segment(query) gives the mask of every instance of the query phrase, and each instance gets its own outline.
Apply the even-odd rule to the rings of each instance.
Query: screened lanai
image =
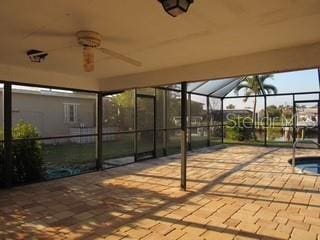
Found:
[[[195,102],[201,103],[208,114],[201,119],[206,119],[207,129],[208,145],[214,137],[215,142],[226,143],[263,144],[261,145],[290,146],[297,139],[306,139],[319,141],[318,129],[319,75],[319,69],[311,69],[307,70],[260,75],[261,79],[258,78],[253,80],[253,76],[244,76],[236,78],[231,78],[205,81],[201,82],[189,83],[187,87],[189,105],[188,109],[189,119],[195,117],[192,111],[192,104]],[[189,149],[192,149],[192,129],[200,127],[190,121],[187,127],[191,128],[189,135]],[[169,89],[180,90],[180,85],[168,86]],[[247,121],[245,126],[239,126],[240,119]],[[256,84],[250,83],[250,79],[256,82]],[[246,126],[248,130],[243,130]],[[252,90],[255,86],[256,91]],[[248,126],[253,124],[256,126]]]
[[[101,169],[107,169],[149,159],[181,153],[181,140],[184,133],[186,137],[186,147],[189,151],[210,146],[225,144],[246,144],[291,147],[295,139],[307,139],[319,142],[319,72],[317,68],[299,71],[287,72],[264,75],[266,79],[256,82],[256,95],[247,83],[253,76],[246,76],[150,88],[138,88],[112,93],[101,93],[63,89],[56,89],[18,84],[10,84],[11,89],[6,88],[8,84],[0,86],[4,90],[0,93],[11,92],[11,111],[7,113],[14,134],[11,143],[14,151],[20,151],[18,147],[33,145],[35,152],[29,159],[36,163],[41,158],[43,172],[38,176],[32,176],[31,180],[45,180],[80,174]],[[18,178],[16,183],[28,182],[28,177]],[[21,129],[28,129],[27,135],[20,135]],[[22,154],[17,157],[18,162],[26,156]],[[183,91],[180,86],[185,86],[185,100]],[[1,127],[9,124],[2,122]],[[182,131],[184,124],[186,131]],[[1,107],[5,106],[2,100]],[[51,110],[46,107],[50,104]],[[97,124],[98,119],[102,125]]]
[[[60,0],[50,1],[28,0],[2,1],[0,11],[0,169],[0,239],[170,239],[174,240],[249,239],[268,239],[315,240],[320,238],[320,149],[292,149],[297,140],[312,140],[314,148],[319,142],[319,125],[320,9],[320,0],[271,0],[267,1],[245,0],[122,0]]]
[[[187,88],[187,92],[192,94],[196,94],[203,95],[211,97],[223,98],[224,97],[236,87],[243,80],[242,76],[238,78],[229,78],[223,79],[211,80],[200,82],[188,83]],[[182,86],[178,85],[175,85],[174,88],[180,90]]]
[[[220,144],[250,144],[270,146],[282,146],[291,147],[293,142],[297,139],[303,139],[318,140],[318,122],[319,80],[317,69],[270,74],[264,82],[258,83],[258,94],[248,94],[245,89],[236,91],[237,87],[243,85],[250,76],[244,76],[237,78],[231,78],[190,83],[186,84],[187,126],[187,145],[189,150]],[[105,121],[115,130],[103,133],[109,136],[117,136],[119,140],[119,147],[126,143],[129,147],[126,153],[119,151],[108,156],[111,160],[105,160],[105,166],[109,167],[127,162],[131,162],[178,153],[180,152],[181,124],[181,84],[168,86],[130,90],[121,93],[105,95],[106,107]],[[130,108],[124,108],[117,103],[120,98],[130,102]],[[124,113],[132,116],[123,119]],[[123,155],[130,156],[123,162]],[[270,85],[274,87],[274,93],[269,89]],[[118,113],[116,120],[112,113]],[[239,124],[243,119],[245,126]],[[293,85],[288,88],[288,81]],[[301,78],[305,84],[301,84]],[[116,129],[122,129],[118,133]]]
[[[250,96],[246,96],[247,91],[240,90],[239,92],[232,91],[224,97],[225,115],[231,114],[239,116],[239,113],[233,114],[233,106],[238,109],[250,111],[249,114],[254,115],[255,128],[253,138],[246,138],[241,140],[230,137],[230,131],[225,142],[249,142],[274,146],[290,146],[296,140],[312,140],[319,143],[319,135],[318,131],[319,127],[318,121],[319,117],[319,72],[317,69],[273,74],[261,83],[263,91],[258,91],[259,95],[255,96],[251,93]],[[228,134],[228,129],[225,134]]]

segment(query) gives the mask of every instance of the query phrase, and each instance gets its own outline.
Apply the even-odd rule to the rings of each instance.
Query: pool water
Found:
[[[296,162],[295,167],[301,170],[301,172],[317,174],[320,174],[320,157],[299,157],[295,159]],[[291,159],[289,162],[291,163]]]
[[[315,173],[320,174],[320,164],[318,163],[308,163],[304,164],[300,164],[296,165],[297,167],[303,171],[306,171]]]

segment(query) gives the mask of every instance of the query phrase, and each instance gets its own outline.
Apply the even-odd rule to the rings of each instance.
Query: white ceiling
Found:
[[[196,0],[187,14],[174,18],[166,14],[157,0],[11,0],[1,2],[0,15],[0,29],[2,33],[0,40],[0,64],[19,66],[30,69],[60,73],[84,79],[91,79],[104,80],[119,76],[152,71],[213,60],[256,53],[271,50],[291,47],[320,42],[320,0],[270,0],[266,1],[252,0]],[[102,34],[105,38],[103,46],[112,49],[143,62],[143,67],[135,67],[108,57],[98,52],[96,56],[96,70],[92,73],[84,73],[82,66],[82,54],[74,35],[78,30],[94,30]],[[25,54],[27,50],[33,48],[48,51],[49,55],[46,61],[40,64],[31,64]]]

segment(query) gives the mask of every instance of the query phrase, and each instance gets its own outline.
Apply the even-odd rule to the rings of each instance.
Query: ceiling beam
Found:
[[[138,87],[157,86],[162,85],[179,83],[185,81],[189,82],[234,77],[253,74],[271,73],[298,70],[312,68],[320,66],[320,42],[311,44],[256,53],[217,60],[176,67],[141,73],[123,76],[104,79],[100,79],[100,90],[113,90],[128,89]]]
[[[47,86],[59,88],[66,88],[84,90],[95,91],[99,91],[99,83],[97,79],[90,78],[86,78],[81,76],[72,75],[58,72],[54,72],[44,71],[36,69],[10,65],[0,64],[0,81],[13,82],[17,83],[39,85],[43,86]]]

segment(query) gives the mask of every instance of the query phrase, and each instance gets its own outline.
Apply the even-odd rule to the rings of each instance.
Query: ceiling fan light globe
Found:
[[[193,1],[194,0],[159,0],[159,1],[162,5],[165,11],[170,15],[174,17],[175,17],[183,13],[187,12],[188,9],[191,3],[192,5]]]
[[[178,5],[178,1],[180,0],[160,0],[160,1],[162,5],[165,10],[167,9],[176,8]]]
[[[178,7],[179,8],[175,8],[168,10],[168,14],[174,17],[176,17],[184,13],[184,11]]]
[[[182,10],[183,9],[184,12],[188,12],[187,11],[191,3],[193,3],[193,0],[179,0],[179,6]]]

